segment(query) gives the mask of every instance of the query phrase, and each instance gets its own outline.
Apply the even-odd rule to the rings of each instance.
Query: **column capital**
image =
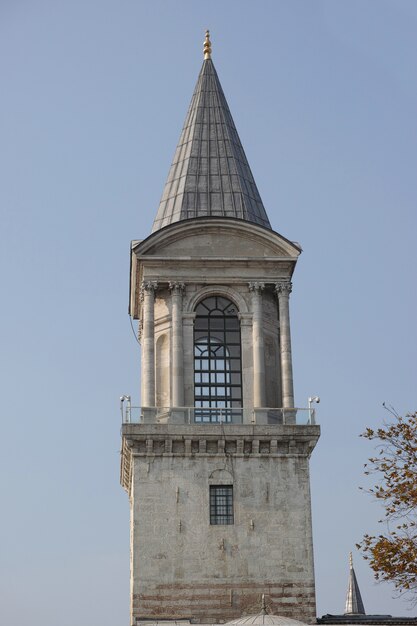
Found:
[[[158,285],[157,281],[151,281],[142,281],[140,289],[140,297],[141,301],[143,301],[145,293],[149,295],[154,295]]]
[[[263,282],[249,282],[248,285],[249,291],[253,293],[259,293],[263,291],[265,287],[265,283]]]
[[[181,295],[184,293],[185,287],[185,282],[171,281],[169,283],[169,288],[172,294],[175,295]]]
[[[275,283],[275,290],[278,296],[278,297],[282,295],[285,296],[289,297],[289,296],[292,291],[292,283],[289,281],[281,281],[283,282],[279,282]]]

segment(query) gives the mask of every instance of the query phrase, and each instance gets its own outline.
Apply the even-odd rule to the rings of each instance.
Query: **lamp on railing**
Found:
[[[126,407],[126,423],[130,423],[131,405],[131,396],[129,395],[124,395],[120,397],[120,409],[122,417],[122,423],[123,421],[123,416],[124,418],[123,412],[124,404],[125,400],[127,404]]]
[[[312,404],[315,403],[320,403],[320,397],[318,396],[312,396],[308,398],[308,406],[310,417],[310,424],[314,424],[315,422],[315,409],[312,408]]]

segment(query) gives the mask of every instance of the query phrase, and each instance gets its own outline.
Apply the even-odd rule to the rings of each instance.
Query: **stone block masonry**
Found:
[[[124,424],[123,429],[122,482],[130,497],[133,524],[131,537],[132,615],[134,619],[188,619],[198,622],[218,622],[259,611],[261,593],[266,595],[271,612],[309,622],[315,618],[315,603],[308,461],[319,435],[319,426],[271,425],[224,425]],[[210,525],[210,485],[233,485],[234,524]]]

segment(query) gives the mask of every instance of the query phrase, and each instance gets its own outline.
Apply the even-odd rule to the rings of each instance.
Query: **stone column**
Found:
[[[154,329],[154,302],[157,285],[157,281],[144,281],[141,287],[142,309],[142,333],[141,337],[142,351],[142,407],[155,407],[155,352]]]
[[[292,282],[280,282],[275,284],[275,288],[278,298],[279,317],[280,329],[280,350],[281,368],[282,390],[282,402],[283,408],[294,408],[294,402],[293,378],[292,363],[291,340],[290,328],[289,297],[292,290]]]
[[[184,363],[184,405],[191,408],[194,404],[194,321],[196,316],[196,312],[188,313],[183,313],[183,341]]]
[[[258,282],[253,282],[249,284],[249,289],[252,294],[252,306],[253,318],[252,329],[253,351],[253,405],[255,408],[264,407],[266,402],[265,383],[265,356],[264,349],[263,326],[262,292],[264,288],[264,283]]]
[[[251,423],[253,418],[253,413],[252,409],[253,405],[253,345],[252,327],[253,317],[251,313],[239,313],[241,335],[242,383],[243,417],[243,423]]]
[[[182,312],[182,296],[185,286],[183,282],[170,282],[169,287],[171,292],[172,308],[172,359],[171,364],[172,370],[172,403],[173,407],[184,407],[184,366],[183,343]]]

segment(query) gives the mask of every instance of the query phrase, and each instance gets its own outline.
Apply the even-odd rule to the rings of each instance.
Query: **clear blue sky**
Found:
[[[349,553],[365,531],[376,531],[381,509],[357,489],[363,483],[362,466],[373,447],[357,437],[366,425],[375,426],[387,417],[381,402],[391,403],[400,413],[416,410],[416,324],[417,6],[416,0],[265,0],[261,1],[3,0],[0,9],[0,65],[2,92],[0,100],[0,173],[2,322],[1,326],[2,408],[1,623],[10,626],[119,626],[128,625],[129,579],[129,510],[127,497],[119,485],[119,395],[129,393],[139,402],[139,348],[133,337],[127,313],[130,239],[143,238],[149,233],[202,60],[204,29],[212,29],[213,59],[274,230],[303,245],[291,301],[297,405],[305,406],[310,393],[322,396],[318,414],[323,434],[311,462],[318,614],[344,612]],[[367,564],[356,554],[355,565],[367,612],[409,614],[404,600],[394,600],[389,586],[375,585]]]

